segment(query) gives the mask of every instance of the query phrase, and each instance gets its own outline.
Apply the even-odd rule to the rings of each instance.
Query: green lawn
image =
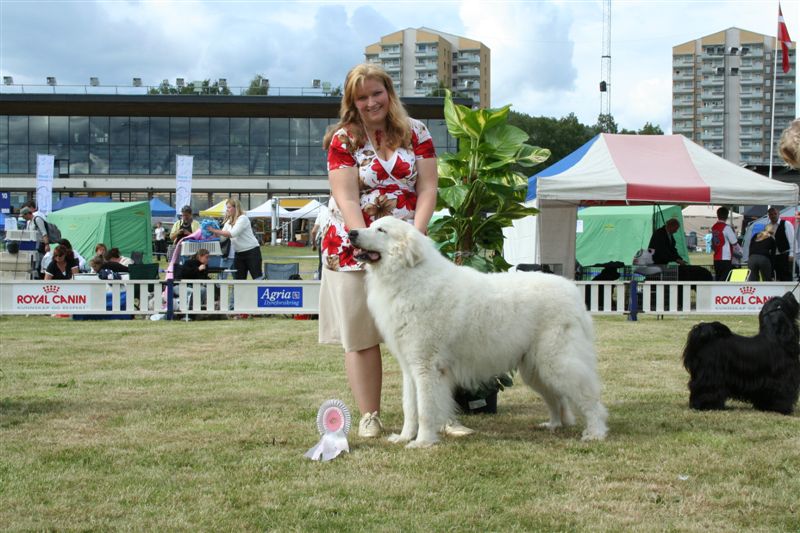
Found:
[[[580,442],[580,427],[553,433],[533,428],[547,417],[544,403],[520,383],[501,394],[498,415],[464,417],[477,434],[426,450],[408,450],[384,441],[351,439],[351,453],[327,464],[308,461],[302,454],[319,439],[314,426],[317,407],[327,398],[341,398],[353,409],[339,348],[316,344],[316,322],[274,317],[246,320],[178,322],[124,321],[75,322],[47,317],[0,317],[0,530],[427,531],[800,531],[800,417],[760,413],[741,403],[724,412],[700,413],[687,409],[686,374],[679,361],[686,330],[699,318],[667,317],[661,321],[643,314],[635,324],[620,317],[596,317],[597,344],[611,431],[606,442]],[[391,431],[401,427],[400,374],[394,358],[385,357],[383,420]],[[725,320],[736,332],[753,333],[755,317],[733,317]]]

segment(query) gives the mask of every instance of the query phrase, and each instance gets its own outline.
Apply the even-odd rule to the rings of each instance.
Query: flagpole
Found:
[[[771,104],[770,136],[769,165],[769,171],[768,176],[771,180],[773,176],[773,162],[774,140],[774,136],[775,126],[774,122],[775,118],[775,100],[776,96],[777,74],[778,41],[778,36],[776,35],[773,51],[774,58],[772,91]]]

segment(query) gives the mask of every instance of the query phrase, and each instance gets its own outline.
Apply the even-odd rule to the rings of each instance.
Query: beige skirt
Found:
[[[341,344],[346,352],[359,351],[382,343],[381,336],[368,309],[366,300],[365,271],[347,271],[341,272],[323,268],[320,292],[319,315],[319,342],[325,344]]]

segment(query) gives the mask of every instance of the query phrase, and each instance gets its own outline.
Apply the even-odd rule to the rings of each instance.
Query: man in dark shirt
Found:
[[[675,240],[673,234],[677,232],[680,227],[678,220],[672,217],[661,227],[655,230],[652,235],[647,248],[653,249],[653,263],[660,265],[665,265],[671,262],[677,263],[680,265],[687,265],[686,261],[677,252]]]

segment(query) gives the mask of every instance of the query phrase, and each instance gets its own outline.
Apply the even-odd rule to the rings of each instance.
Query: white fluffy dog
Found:
[[[551,429],[574,424],[573,409],[586,419],[583,440],[602,440],[607,432],[607,412],[600,400],[601,385],[597,374],[592,322],[576,286],[562,277],[543,273],[523,273],[483,274],[471,268],[455,266],[438,252],[431,241],[409,224],[389,216],[378,220],[368,228],[349,231],[352,243],[361,250],[357,257],[367,263],[368,305],[389,348],[399,361],[403,376],[403,405],[404,421],[401,433],[388,438],[393,442],[408,442],[408,447],[427,447],[439,441],[438,432],[453,417],[456,407],[451,395],[456,384],[469,389],[502,373],[517,369],[525,382],[543,397],[549,409],[550,421],[540,425]]]

